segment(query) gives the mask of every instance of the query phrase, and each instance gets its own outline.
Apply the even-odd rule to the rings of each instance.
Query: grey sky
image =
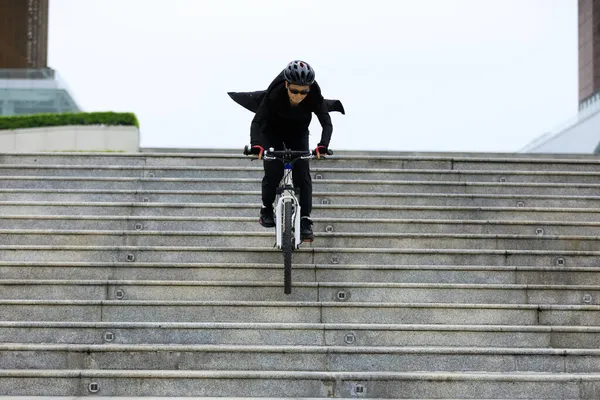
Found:
[[[331,149],[378,149],[408,151],[514,151],[576,113],[578,98],[577,0],[304,0],[300,1],[258,0],[50,0],[49,64],[62,75],[84,111],[131,111],[139,115],[142,147],[201,147],[242,148],[249,140],[249,126],[253,114],[233,102],[225,92],[263,90],[291,59],[304,59],[314,67],[325,98],[341,99],[348,114],[331,113],[334,126]],[[311,146],[319,141],[321,129],[315,117],[311,126]]]

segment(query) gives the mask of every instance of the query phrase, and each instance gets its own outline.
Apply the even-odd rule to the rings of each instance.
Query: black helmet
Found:
[[[315,78],[315,73],[308,63],[299,60],[295,60],[290,62],[284,70],[284,77],[287,82],[292,84],[301,85],[310,85],[314,82]]]

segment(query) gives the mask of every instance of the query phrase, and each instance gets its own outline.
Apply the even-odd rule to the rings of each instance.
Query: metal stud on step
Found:
[[[341,290],[337,292],[336,296],[337,300],[341,301],[345,301],[349,299],[350,297],[350,293],[346,291],[342,290]]]
[[[323,174],[318,173],[315,175],[315,179],[323,179]]]
[[[321,202],[322,205],[330,205],[331,203],[332,202],[328,199],[322,199]]]
[[[104,340],[107,342],[112,342],[114,340],[115,336],[112,332],[105,332],[104,336]]]
[[[354,344],[356,341],[356,335],[353,333],[349,333],[345,335],[344,340],[346,344]]]
[[[123,289],[117,289],[115,293],[115,297],[119,300],[123,299],[125,297],[125,293]]]
[[[99,384],[95,382],[91,382],[88,387],[89,392],[91,393],[95,393],[99,392]]]
[[[340,261],[338,256],[332,256],[331,259],[331,263],[334,264],[339,264]]]
[[[367,389],[366,391],[366,386],[362,384],[353,384],[351,392],[352,396],[362,396],[366,395]]]
[[[519,208],[525,207],[525,203],[523,201],[519,201],[518,203],[517,201],[517,207],[521,207]]]
[[[140,231],[143,230],[143,225],[141,223],[137,223],[136,225],[135,223],[135,229],[136,231]]]
[[[584,303],[589,304],[593,301],[593,298],[591,294],[587,294],[587,292],[583,297],[583,299]]]
[[[540,236],[544,234],[544,230],[541,228],[537,228],[536,231],[536,235]]]
[[[556,264],[560,266],[564,266],[566,263],[565,259],[563,258],[559,258],[556,260]]]
[[[335,232],[334,231],[334,229],[332,225],[329,225],[325,227],[325,231],[329,233]]]
[[[129,253],[128,255],[127,253],[126,259],[128,262],[132,262],[135,261],[135,257],[133,253]]]

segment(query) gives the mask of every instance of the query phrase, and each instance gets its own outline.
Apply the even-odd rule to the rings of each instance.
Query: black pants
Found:
[[[293,165],[292,175],[294,187],[298,188],[300,191],[299,201],[301,209],[301,217],[309,217],[312,209],[312,181],[310,171],[309,160],[298,159]],[[283,163],[277,160],[263,161],[265,174],[262,181],[262,201],[264,206],[271,207],[276,197],[276,189],[284,175],[284,167]],[[280,138],[269,136],[262,136],[262,143],[265,149],[272,147],[276,150],[283,150],[283,144],[287,149],[299,151],[309,150],[309,135],[307,131],[305,134],[299,136],[286,138]]]

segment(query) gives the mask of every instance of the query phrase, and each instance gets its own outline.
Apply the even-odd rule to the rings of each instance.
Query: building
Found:
[[[47,64],[48,34],[48,13],[49,5],[48,0],[0,0],[0,67],[5,68],[14,68],[18,69],[33,68],[45,68]]]
[[[48,55],[48,22],[49,0],[0,0],[0,116],[46,113],[79,112],[80,108],[70,94],[66,85],[60,78],[56,71],[48,67],[47,63]]]
[[[558,127],[536,139],[519,151],[529,153],[591,153],[600,154],[600,1],[594,0],[578,0],[578,24],[579,30],[578,34],[579,66],[579,110],[578,114]]]

